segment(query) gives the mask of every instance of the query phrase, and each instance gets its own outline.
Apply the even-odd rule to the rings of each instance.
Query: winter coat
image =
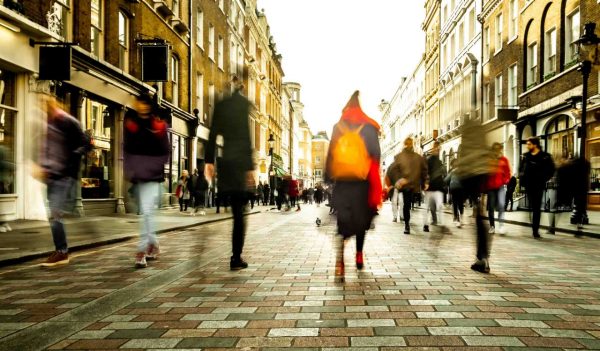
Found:
[[[299,195],[299,185],[298,180],[291,180],[289,183],[289,188],[288,193],[290,197],[298,197]]]
[[[135,110],[130,110],[126,113],[124,125],[124,171],[126,176],[132,183],[143,182],[164,182],[164,165],[169,162],[170,146],[167,127],[165,122],[153,116],[145,119],[139,117]]]
[[[521,184],[526,188],[545,188],[547,182],[553,177],[555,170],[554,162],[550,154],[540,151],[538,154],[534,155],[530,152],[523,155],[523,160],[520,166],[520,176]]]
[[[488,178],[487,187],[488,190],[497,190],[509,183],[511,176],[511,171],[509,162],[506,157],[503,156],[499,158],[494,158],[491,163],[492,163],[491,172]]]
[[[186,200],[190,198],[190,191],[188,187],[189,182],[189,178],[183,179],[185,178],[181,177],[178,183],[177,190],[177,194],[176,194],[178,198]]]
[[[424,158],[410,149],[405,148],[402,152],[396,155],[394,162],[388,169],[386,176],[388,177],[392,185],[394,185],[401,179],[405,179],[409,182],[402,188],[415,192],[419,192],[422,187],[428,182],[428,167]]]
[[[204,175],[205,174],[199,174],[197,175],[193,175],[190,179],[190,183],[189,187],[190,191],[196,193],[200,193],[205,191],[209,189],[209,185]]]
[[[448,184],[450,191],[460,190],[462,187],[462,185],[460,181],[460,178],[457,173],[455,169],[452,169],[445,178],[444,180],[446,184]]]
[[[211,125],[208,144],[206,146],[206,163],[210,163],[214,164],[216,153],[216,140],[218,135],[221,135],[223,139],[223,157],[218,160],[217,171],[220,176],[219,181],[219,192],[247,192],[246,178],[247,172],[252,171],[254,167],[252,156],[252,149],[250,140],[249,119],[249,115],[251,107],[251,103],[243,96],[239,92],[235,92],[233,95],[216,104],[213,115],[212,125]]]
[[[427,164],[429,183],[428,191],[445,191],[445,184],[444,179],[446,175],[446,170],[443,164],[437,155],[430,155],[427,159]]]
[[[91,149],[91,143],[90,139],[83,131],[79,122],[73,117],[61,110],[57,115],[49,119],[44,154],[41,164],[47,175],[48,179],[59,179],[67,177],[77,179],[81,163],[81,156]]]

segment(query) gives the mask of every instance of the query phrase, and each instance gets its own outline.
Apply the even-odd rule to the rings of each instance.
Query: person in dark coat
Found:
[[[243,85],[235,77],[233,81],[234,91],[232,95],[216,104],[211,125],[208,143],[206,147],[206,160],[205,173],[208,180],[212,180],[215,172],[214,167],[217,135],[223,138],[223,155],[218,164],[219,182],[219,196],[224,193],[228,195],[234,219],[232,238],[232,255],[229,268],[236,270],[247,268],[248,264],[242,259],[242,254],[246,229],[244,215],[244,209],[247,199],[247,185],[249,177],[253,178],[254,165],[252,157],[252,150],[250,138],[249,116],[252,105],[242,94]]]
[[[551,155],[541,150],[540,139],[536,137],[528,138],[526,146],[529,152],[523,155],[523,160],[520,165],[520,173],[521,185],[525,187],[529,203],[532,213],[532,225],[533,237],[537,239],[541,238],[539,231],[541,215],[541,210],[543,194],[546,187],[546,183],[554,176],[555,168]]]
[[[206,214],[204,210],[206,202],[206,195],[209,185],[204,174],[195,169],[190,181],[190,190],[193,196],[193,205],[194,209],[192,215],[200,214],[201,216]]]
[[[516,190],[517,182],[517,178],[514,176],[512,176],[509,181],[507,186],[507,190],[506,197],[504,205],[505,205],[505,211],[509,212],[513,212],[514,200],[514,193]],[[509,201],[510,203],[510,209],[509,206]]]
[[[148,95],[142,95],[136,98],[135,110],[130,110],[126,113],[124,125],[124,150],[125,154],[124,167],[126,177],[131,183],[135,184],[138,206],[143,215],[141,223],[140,240],[134,265],[138,268],[143,268],[147,266],[147,260],[156,259],[159,253],[159,246],[154,219],[154,210],[160,200],[160,195],[164,178],[164,166],[169,160],[170,147],[166,123],[156,117],[152,98]]]
[[[333,128],[332,137],[328,152],[326,168],[326,178],[330,183],[335,180],[335,187],[333,191],[333,206],[337,212],[337,219],[338,229],[341,239],[338,243],[336,266],[336,277],[343,279],[345,268],[343,254],[346,240],[356,234],[356,265],[358,269],[362,269],[364,265],[363,249],[366,232],[371,228],[372,221],[382,201],[382,190],[379,166],[381,153],[379,142],[380,125],[362,111],[359,101],[359,94],[357,90],[352,96],[343,111],[340,120]],[[347,179],[336,179],[335,174],[340,171],[334,168],[337,163],[333,154],[336,149],[338,140],[342,137],[344,130],[350,130],[354,133],[359,133],[368,154],[368,174],[366,179],[351,180]]]
[[[270,204],[270,200],[271,190],[270,185],[267,183],[265,183],[263,187],[263,204],[264,206],[268,206]]]
[[[44,146],[40,177],[47,183],[47,196],[50,212],[49,220],[55,248],[55,252],[41,265],[47,267],[69,263],[67,238],[63,221],[64,213],[73,211],[74,205],[74,196],[82,155],[91,149],[90,137],[84,133],[78,120],[61,109],[55,99],[50,99],[47,104],[48,121],[46,142]]]

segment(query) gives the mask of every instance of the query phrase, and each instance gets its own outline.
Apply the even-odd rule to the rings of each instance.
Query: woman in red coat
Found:
[[[290,180],[289,185],[288,193],[290,198],[291,203],[291,207],[297,206],[297,211],[301,210],[300,206],[300,202],[298,198],[300,193],[299,188],[299,184],[298,180]]]
[[[508,159],[503,154],[503,148],[502,144],[495,142],[492,147],[492,151],[494,156],[492,160],[492,168],[487,182],[488,198],[488,214],[490,225],[490,233],[493,234],[497,232],[500,234],[505,234],[503,226],[505,205],[506,187],[511,178],[511,169]],[[498,229],[495,228],[495,211],[498,211],[499,225]]]

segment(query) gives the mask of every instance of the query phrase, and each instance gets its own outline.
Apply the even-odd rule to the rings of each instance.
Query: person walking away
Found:
[[[457,159],[453,159],[450,164],[451,169],[447,176],[446,175],[445,181],[448,186],[450,191],[453,208],[453,219],[454,223],[457,228],[461,228],[463,224],[464,206],[465,199],[462,187],[459,176],[456,171],[457,163],[458,163]]]
[[[541,150],[540,139],[536,137],[532,137],[527,140],[526,146],[529,152],[524,154],[519,173],[520,177],[521,185],[525,187],[529,206],[532,213],[532,231],[533,237],[537,239],[541,238],[539,231],[541,215],[542,198],[547,182],[553,177],[555,170],[555,166],[553,161],[551,155]]]
[[[192,215],[200,214],[202,216],[206,215],[205,209],[206,200],[206,196],[209,186],[209,185],[203,172],[201,173],[196,169],[191,179],[191,183],[190,190],[193,195],[193,210]]]
[[[258,206],[263,205],[264,205],[264,190],[263,186],[262,181],[259,181],[259,183],[257,187],[256,198],[257,196],[257,202]]]
[[[315,191],[315,201],[317,205],[317,207],[321,207],[320,206],[323,201],[324,194],[324,190],[321,184],[318,184]]]
[[[510,180],[511,176],[511,168],[508,160],[503,154],[503,145],[497,142],[492,145],[492,156],[493,156],[490,176],[487,183],[488,194],[487,204],[488,206],[488,215],[490,226],[490,233],[493,234],[497,232],[500,234],[505,234],[505,230],[503,226],[504,218],[505,201],[506,193],[506,187]],[[499,223],[498,230],[496,230],[495,219],[495,212],[498,211],[498,217]]]
[[[517,179],[515,176],[511,176],[511,177],[507,185],[507,189],[506,194],[504,206],[505,212],[511,212],[513,211],[514,201],[514,194],[516,190],[517,184]],[[508,207],[510,202],[510,208]]]
[[[224,144],[223,149],[223,155],[218,164],[219,182],[219,196],[224,193],[228,194],[229,201],[233,215],[232,250],[232,255],[230,261],[230,270],[246,269],[248,265],[242,258],[246,228],[244,213],[244,206],[246,202],[246,186],[248,178],[254,178],[254,165],[252,157],[252,148],[250,139],[249,118],[251,104],[241,93],[243,86],[235,77],[233,81],[234,91],[232,95],[216,104],[213,114],[212,124],[206,149],[206,160],[205,173],[209,181],[213,178],[215,172],[214,167],[217,135],[221,135]]]
[[[363,112],[359,102],[359,92],[355,91],[344,109],[340,119],[333,129],[332,140],[328,150],[325,179],[329,182],[335,181],[335,185],[333,197],[333,205],[337,211],[338,232],[340,239],[337,243],[336,277],[343,279],[345,267],[343,258],[345,242],[352,236],[356,235],[356,267],[361,270],[364,266],[363,250],[366,232],[371,226],[372,221],[382,200],[382,189],[379,166],[380,162],[380,149],[379,140],[380,126]]]
[[[311,186],[312,187],[309,187],[307,191],[307,196],[308,202],[311,206],[314,202],[315,188]]]
[[[247,180],[247,204],[248,202],[250,204],[250,208],[253,209],[256,198],[257,186],[254,177],[250,178],[250,176]]]
[[[263,204],[264,206],[268,206],[270,203],[270,197],[271,189],[269,184],[267,183],[265,183],[263,187]]]
[[[400,220],[400,221],[404,221],[403,210],[403,196],[402,192],[394,187],[390,190],[392,191],[391,201],[393,217],[393,222],[397,222],[399,216]]]
[[[50,267],[69,263],[67,236],[63,222],[64,213],[70,212],[74,209],[75,191],[82,156],[91,149],[91,142],[89,136],[84,133],[79,122],[73,117],[59,107],[58,102],[52,98],[47,101],[47,131],[41,164],[41,173],[36,176],[45,181],[47,188],[47,196],[50,210],[49,219],[55,250],[41,266]]]
[[[189,178],[189,174],[187,170],[183,170],[176,189],[176,195],[178,199],[180,207],[180,212],[187,212],[188,208],[188,204],[190,199],[190,191],[188,187]]]
[[[462,128],[462,142],[459,152],[458,161],[456,172],[459,178],[466,197],[472,199],[475,213],[476,225],[477,248],[476,253],[476,261],[471,265],[471,269],[483,273],[490,273],[489,259],[491,244],[489,229],[485,226],[483,208],[480,201],[481,195],[486,191],[485,186],[490,173],[490,167],[492,156],[486,141],[485,134],[481,132],[481,124],[479,120],[467,120]]]
[[[401,153],[395,156],[394,161],[388,170],[387,175],[392,186],[402,194],[403,202],[403,213],[405,229],[404,234],[410,235],[410,225],[412,205],[415,193],[420,192],[420,189],[428,189],[429,184],[427,164],[425,159],[414,151],[414,142],[412,138],[407,138],[404,142],[404,147]]]
[[[301,211],[299,195],[300,193],[298,180],[292,179],[289,183],[289,194],[291,203],[291,207],[297,207],[296,211]]]
[[[126,178],[136,186],[138,206],[143,216],[141,223],[140,239],[135,259],[135,267],[140,268],[147,267],[147,260],[157,259],[160,251],[154,220],[154,211],[159,203],[162,186],[164,179],[164,166],[169,160],[170,146],[167,129],[167,124],[158,118],[153,111],[153,100],[151,96],[145,94],[136,98],[134,109],[127,111],[124,124],[124,166]]]
[[[427,158],[427,164],[429,184],[427,189],[425,189],[425,205],[426,207],[423,232],[429,232],[429,213],[431,213],[432,225],[436,226],[439,225],[444,230],[442,213],[443,207],[443,200],[445,189],[445,184],[444,180],[446,175],[445,167],[439,158],[440,148],[440,143],[435,140],[430,154]]]

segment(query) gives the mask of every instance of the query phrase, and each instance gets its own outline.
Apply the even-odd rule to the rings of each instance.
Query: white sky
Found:
[[[340,117],[342,109],[354,90],[361,90],[362,107],[369,116],[379,121],[381,117],[377,107],[381,99],[390,100],[398,87],[401,77],[412,74],[424,50],[425,36],[420,26],[424,18],[424,0],[258,0],[258,8],[265,10],[279,53],[283,55],[284,81],[295,81],[302,85],[302,101],[305,105],[305,118],[314,132],[325,130],[330,133],[333,125]]]

